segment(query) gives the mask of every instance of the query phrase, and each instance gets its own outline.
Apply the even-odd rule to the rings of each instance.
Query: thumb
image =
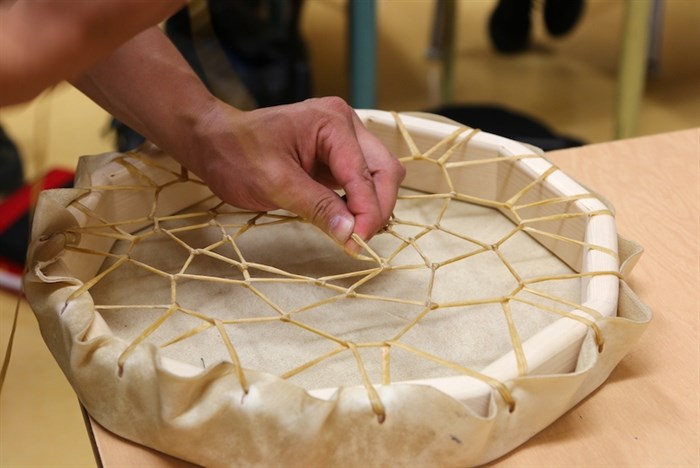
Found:
[[[288,190],[285,190],[287,196],[282,200],[277,200],[277,205],[295,213],[315,225],[340,244],[345,246],[346,250],[352,253],[359,251],[358,247],[355,242],[350,240],[355,224],[355,219],[348,209],[346,204],[337,193],[309,177],[300,167],[299,170],[287,175]]]

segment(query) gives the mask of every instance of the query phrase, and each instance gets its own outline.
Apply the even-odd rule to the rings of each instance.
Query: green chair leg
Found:
[[[650,25],[653,0],[627,0],[625,21],[617,89],[616,129],[615,135],[618,139],[631,137],[636,133],[641,103],[645,86],[650,35]]]
[[[350,55],[350,91],[352,107],[370,109],[376,107],[376,19],[375,0],[350,0],[348,4],[350,21],[349,33]]]

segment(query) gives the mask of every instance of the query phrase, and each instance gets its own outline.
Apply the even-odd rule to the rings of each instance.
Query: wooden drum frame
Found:
[[[156,148],[147,145],[134,152],[82,158],[75,189],[44,192],[38,204],[25,288],[46,342],[92,418],[119,435],[186,460],[207,466],[244,465],[476,465],[495,459],[532,437],[600,385],[639,337],[652,315],[623,281],[641,252],[639,245],[617,237],[612,207],[547,161],[540,150],[429,115],[360,110],[361,121],[406,165],[407,173],[391,223],[353,259],[309,223],[288,212],[251,213],[220,203],[203,183]]]

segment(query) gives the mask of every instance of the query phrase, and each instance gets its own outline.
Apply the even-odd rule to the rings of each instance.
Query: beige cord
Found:
[[[67,300],[71,301],[84,294],[114,271],[128,264],[169,280],[171,303],[162,304],[125,305],[97,304],[96,310],[121,309],[155,309],[163,312],[129,344],[120,357],[118,364],[120,372],[136,348],[164,323],[176,314],[185,314],[202,322],[160,346],[166,346],[183,341],[214,327],[227,350],[242,389],[247,394],[249,386],[244,368],[229,331],[247,324],[284,323],[333,342],[334,348],[282,374],[285,379],[322,364],[340,353],[347,352],[354,356],[360,377],[379,423],[386,419],[386,411],[375,386],[391,384],[392,350],[399,349],[486,383],[499,393],[512,412],[516,402],[506,384],[477,371],[414,347],[402,341],[403,336],[428,316],[441,309],[489,304],[500,306],[508,329],[519,375],[527,375],[528,366],[521,339],[512,317],[511,304],[516,302],[580,322],[592,330],[599,348],[603,345],[600,331],[595,321],[568,311],[573,307],[595,318],[602,316],[598,311],[535,289],[538,283],[619,274],[613,271],[522,278],[500,250],[502,244],[519,232],[536,234],[587,249],[593,249],[616,258],[618,254],[608,249],[533,227],[542,221],[563,220],[580,216],[613,215],[607,210],[585,213],[561,213],[524,220],[519,211],[538,206],[574,203],[591,195],[559,197],[528,203],[520,202],[526,194],[543,184],[557,169],[553,167],[525,185],[506,201],[486,200],[457,192],[449,175],[452,169],[481,164],[501,163],[506,159],[516,161],[533,156],[520,155],[510,158],[492,158],[462,162],[449,162],[458,147],[466,146],[478,130],[461,128],[422,154],[398,115],[394,114],[396,123],[411,153],[401,161],[422,161],[439,166],[450,192],[401,196],[403,200],[435,200],[441,203],[435,222],[428,226],[394,217],[380,235],[392,236],[399,241],[399,246],[385,258],[374,251],[370,245],[353,233],[353,238],[362,248],[363,269],[332,276],[313,278],[250,261],[237,245],[240,234],[268,225],[306,222],[296,216],[276,213],[254,213],[237,210],[221,203],[207,211],[156,217],[160,194],[167,185],[192,181],[186,170],[168,171],[177,178],[161,186],[139,169],[135,159],[164,170],[155,163],[134,154],[124,155],[116,160],[142,185],[92,187],[92,191],[137,190],[153,190],[153,204],[147,217],[117,221],[102,219],[78,200],[72,203],[73,208],[90,217],[93,225],[68,230],[75,240],[86,234],[127,242],[129,246],[123,254],[92,250],[68,243],[65,250],[112,259],[111,265],[77,288]],[[420,307],[422,311],[392,337],[376,342],[353,342],[303,323],[298,318],[309,311],[341,301],[353,300],[358,298]],[[440,303],[435,303],[432,294],[436,270],[485,252],[493,252],[513,277],[518,286],[504,296]],[[263,301],[274,314],[270,316],[221,320],[182,306],[178,300],[178,282],[185,279],[232,284],[245,289]],[[453,201],[464,201],[498,209],[509,214],[516,226],[496,243],[489,244],[440,225],[449,206]],[[421,300],[365,294],[362,287],[376,277],[400,270],[428,270],[430,274],[425,297]],[[156,233],[167,235],[188,253],[187,258],[177,273],[169,273],[130,257],[132,247]],[[287,311],[264,294],[257,285],[270,283],[301,283],[327,289],[332,296]],[[417,241],[433,231],[440,231],[473,244],[476,250],[439,262],[434,262],[421,249]],[[187,273],[188,267],[199,256],[206,256],[224,262],[240,272],[241,278],[223,278]],[[178,237],[177,233],[213,227],[219,228],[222,237],[210,246],[194,248]],[[381,351],[381,381],[372,383],[359,350],[364,348],[375,348]],[[415,252],[421,260],[414,265],[393,265],[394,258],[406,250]],[[420,231],[409,238],[397,231],[397,226],[410,226]],[[136,234],[127,231],[127,226],[147,223],[152,227]],[[519,296],[524,292],[561,306],[543,304]],[[225,224],[222,219],[231,214],[247,218],[242,222]],[[222,245],[230,246],[234,255],[225,256],[213,250]],[[189,221],[188,225],[168,228],[167,220]],[[338,279],[351,280],[352,284],[346,288],[333,283]],[[275,278],[259,277],[258,272],[275,274]]]

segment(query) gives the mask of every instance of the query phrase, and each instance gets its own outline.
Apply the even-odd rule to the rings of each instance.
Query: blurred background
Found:
[[[434,0],[378,0],[376,4],[377,22],[377,77],[376,108],[400,111],[431,110],[447,103],[465,108],[497,107],[543,124],[553,132],[588,144],[608,141],[616,137],[616,102],[626,10],[635,0],[587,0],[580,20],[568,34],[556,38],[548,34],[542,20],[542,1],[534,1],[529,47],[518,53],[502,54],[495,50],[489,37],[489,19],[497,3],[493,0],[457,0],[454,15],[453,93],[449,103],[441,98],[440,62],[428,57],[435,12]],[[77,400],[43,343],[30,309],[22,302],[15,346],[0,405],[0,466],[95,466],[94,460]],[[0,109],[0,123],[22,154],[25,180],[33,180],[51,167],[75,168],[78,156],[114,150],[115,135],[110,128],[110,116],[69,86],[62,83],[28,104]],[[635,135],[646,135],[700,126],[700,0],[659,0],[654,62],[646,75],[646,84],[641,98]],[[343,0],[305,0],[300,25],[309,53],[313,94],[317,96],[338,95],[350,100],[349,87],[347,2]],[[15,293],[0,289],[0,342],[4,356],[16,300]],[[479,113],[469,113],[468,125],[480,128]]]

